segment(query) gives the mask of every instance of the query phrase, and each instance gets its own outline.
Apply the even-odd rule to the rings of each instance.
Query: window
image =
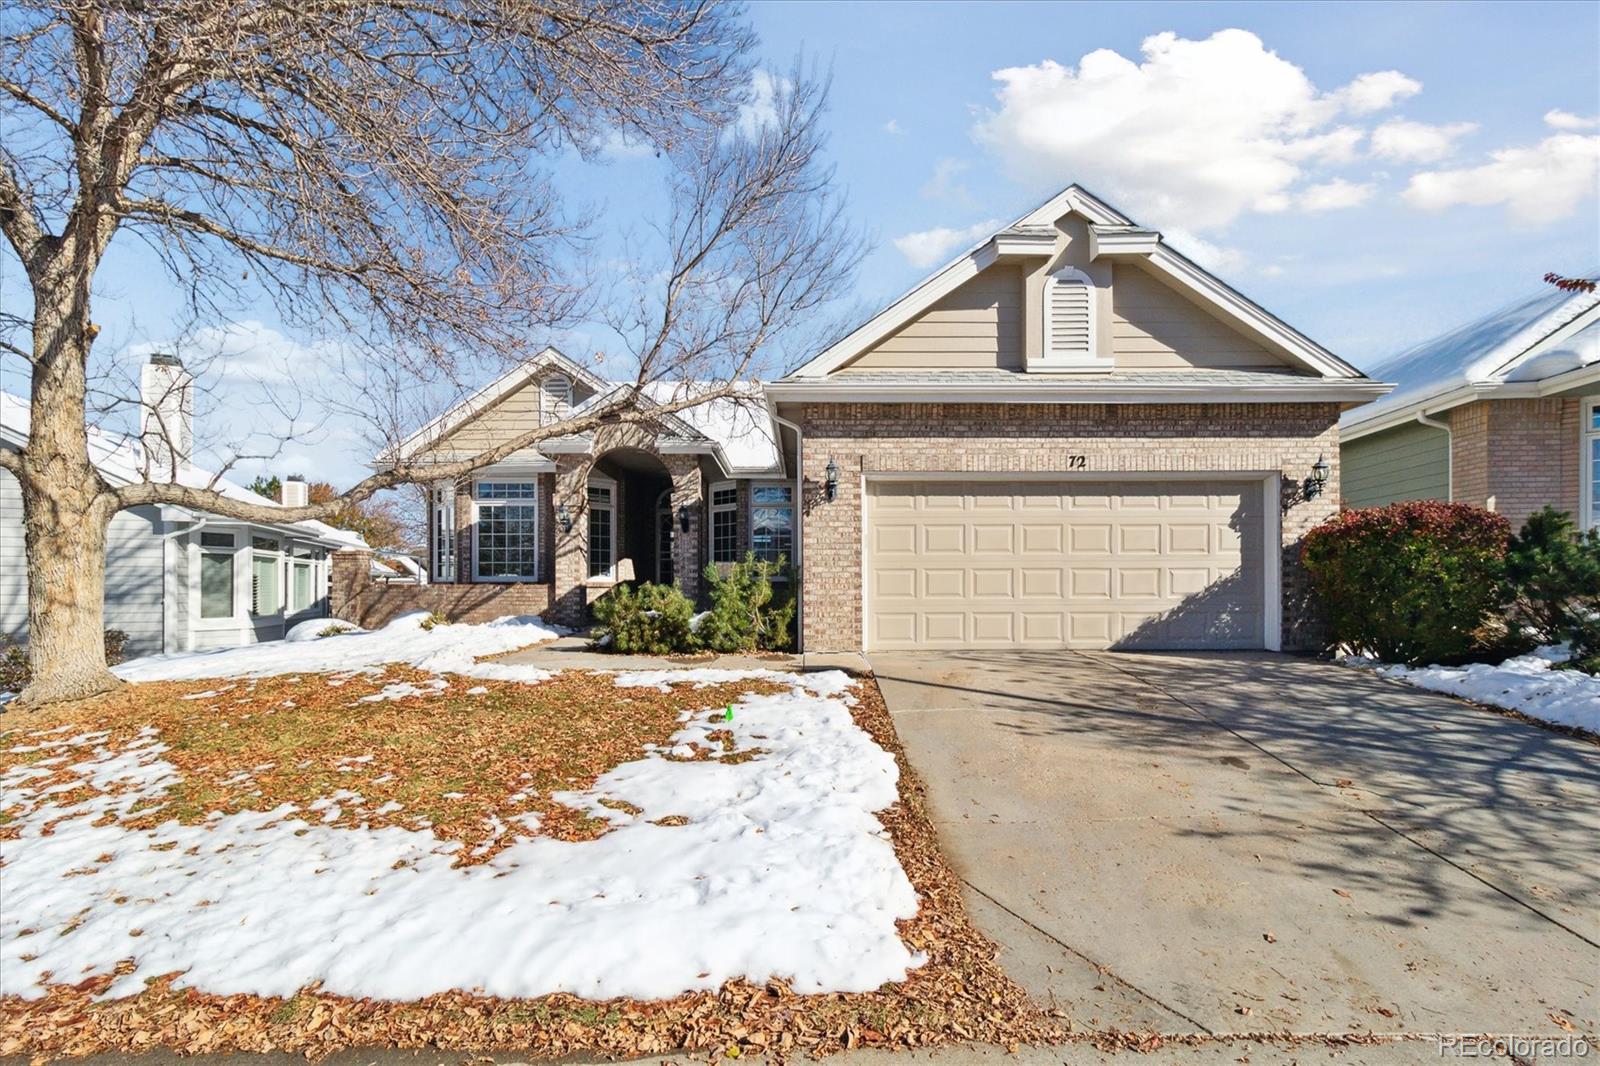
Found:
[[[476,575],[478,579],[499,581],[534,580],[538,574],[538,506],[536,481],[478,482],[475,487]]]
[[[752,548],[757,557],[775,562],[781,557],[793,562],[794,522],[793,485],[757,485],[753,487]]]
[[[292,576],[292,596],[291,605],[294,612],[303,611],[311,607],[314,601],[314,566],[309,562],[297,560],[293,563]]]
[[[277,552],[281,550],[279,540],[273,538],[256,536],[252,538],[252,548],[258,551]]]
[[[236,543],[234,533],[202,531],[200,537],[201,547],[220,547],[233,548]]]
[[[611,573],[612,566],[614,521],[613,506],[613,493],[610,487],[591,484],[588,489],[588,553],[590,577],[605,577]]]
[[[1584,431],[1583,452],[1586,467],[1587,509],[1585,528],[1600,528],[1600,398],[1588,400],[1584,414]]]
[[[559,374],[553,374],[540,381],[540,424],[545,425],[560,421],[570,415],[572,396],[572,383],[569,377]]]
[[[1093,281],[1082,271],[1069,267],[1051,274],[1045,285],[1043,304],[1043,349],[1042,366],[1080,368],[1106,365],[1097,353],[1095,302],[1096,298]]]
[[[714,562],[731,562],[738,560],[738,488],[729,482],[711,487],[711,557]]]
[[[455,549],[455,485],[446,485],[435,489],[433,505],[434,525],[434,539],[433,580],[452,583],[455,579],[456,566]]]
[[[279,584],[280,558],[275,554],[252,553],[251,560],[252,585],[251,614],[257,616],[277,614],[282,608]],[[267,538],[253,538],[253,542],[277,543]]]
[[[202,534],[202,544],[206,537],[226,537],[230,550],[226,552],[202,552],[200,559],[200,614],[202,619],[232,618],[234,611],[234,555],[231,549],[233,536],[224,534]]]

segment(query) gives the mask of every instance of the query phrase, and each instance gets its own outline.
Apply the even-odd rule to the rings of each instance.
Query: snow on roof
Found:
[[[90,458],[98,470],[112,482],[130,483],[145,480],[143,447],[137,438],[91,426],[87,428]],[[242,485],[192,464],[187,464],[178,470],[178,484],[194,488],[210,488],[229,498],[258,505],[281,506],[279,502],[260,495]],[[0,436],[8,436],[25,443],[31,428],[30,405],[26,399],[0,390]],[[315,519],[282,525],[300,528],[319,539],[364,548],[367,544],[360,535],[348,530],[338,529]]]
[[[1377,364],[1369,373],[1373,378],[1396,383],[1391,394],[1346,414],[1344,423],[1365,422],[1388,411],[1401,409],[1470,384],[1537,381],[1600,361],[1600,317],[1552,345],[1544,342],[1600,305],[1600,295],[1545,287],[1484,317],[1426,341]]]
[[[751,382],[742,387],[738,395],[718,397],[677,412],[676,416],[711,441],[721,446],[732,473],[776,471],[782,466],[773,423],[764,403],[764,396],[759,383]],[[643,392],[657,403],[680,401],[693,396],[695,388],[707,386],[695,383],[657,381],[644,384]]]

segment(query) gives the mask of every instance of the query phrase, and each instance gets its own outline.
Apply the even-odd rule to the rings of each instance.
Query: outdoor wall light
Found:
[[[573,525],[573,517],[567,506],[563,503],[558,505],[556,511],[556,519],[564,533],[570,533]]]
[[[825,469],[825,499],[831,502],[836,499],[838,491],[839,475],[839,469],[834,459],[830,458]]]
[[[686,534],[690,532],[691,522],[691,511],[688,505],[680,505],[677,514],[681,532]]]
[[[1320,455],[1318,460],[1313,464],[1310,477],[1305,481],[1304,492],[1307,499],[1314,499],[1322,493],[1330,476],[1330,467],[1324,456]]]

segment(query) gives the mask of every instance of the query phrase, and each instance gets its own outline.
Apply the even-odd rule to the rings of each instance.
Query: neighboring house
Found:
[[[704,563],[784,553],[798,567],[803,650],[1013,647],[1278,648],[1312,643],[1295,548],[1304,532],[1335,512],[1339,493],[1337,421],[1341,412],[1386,390],[1075,185],[951,261],[837,344],[741,404],[727,400],[641,425],[548,442],[457,483],[435,486],[431,580],[479,590],[475,610],[546,609],[557,622],[582,622],[587,604],[630,570],[637,580],[675,580],[697,597]],[[605,396],[615,389],[550,349],[405,442],[398,455],[462,457]],[[486,584],[505,583],[521,595],[490,604]]]
[[[127,632],[127,657],[232,646],[277,639],[297,622],[328,615],[329,554],[338,548],[365,548],[360,536],[316,522],[269,524],[242,523],[173,506],[146,506],[118,512],[109,525],[106,552],[105,626]],[[25,640],[27,627],[27,578],[20,485],[10,473],[0,469],[0,635]],[[191,441],[192,381],[175,358],[156,355],[142,373],[145,411],[158,410],[172,440]],[[157,440],[158,433],[135,439],[91,429],[89,454],[103,477],[114,486],[144,479],[146,442]],[[29,405],[23,398],[0,392],[0,447],[19,450],[27,443],[30,422]],[[182,462],[179,467],[180,482],[256,503],[274,504],[242,486]],[[303,502],[305,483],[290,480],[283,483],[291,502]],[[169,470],[172,464],[158,455],[151,470]]]
[[[1375,367],[1373,375],[1397,383],[1391,395],[1346,413],[1340,421],[1345,505],[1361,507],[1414,499],[1452,500],[1489,508],[1505,515],[1516,526],[1547,504],[1572,515],[1581,528],[1600,527],[1600,295],[1547,289],[1400,354]]]

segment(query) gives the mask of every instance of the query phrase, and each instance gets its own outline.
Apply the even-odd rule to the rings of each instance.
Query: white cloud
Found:
[[[962,160],[948,157],[941,159],[936,163],[933,174],[921,189],[921,195],[930,199],[952,201],[963,204],[971,204],[974,199],[969,189],[959,179],[959,175],[970,169],[971,164]]]
[[[882,129],[885,133],[895,136],[903,135],[906,131],[898,122],[896,119],[892,118],[883,124]]]
[[[911,233],[893,239],[893,244],[913,266],[924,269],[931,267],[945,259],[952,252],[998,230],[1004,224],[997,220],[988,220],[963,228],[940,227]]]
[[[1490,206],[1504,205],[1512,219],[1525,224],[1546,224],[1569,216],[1583,200],[1595,196],[1600,182],[1600,136],[1565,133],[1548,137],[1534,146],[1505,148],[1491,153],[1491,162],[1474,167],[1414,173],[1403,195],[1408,204],[1426,210],[1439,210],[1458,205]]]
[[[621,161],[642,158],[654,154],[655,148],[648,141],[632,137],[624,131],[613,129],[608,132],[601,142],[599,151],[602,156],[615,161]]]
[[[1243,271],[1248,264],[1248,258],[1242,250],[1236,248],[1221,246],[1204,239],[1185,229],[1168,227],[1163,233],[1163,241],[1195,262],[1211,271],[1219,273],[1237,273]]]
[[[1296,204],[1302,211],[1315,212],[1345,209],[1357,206],[1371,199],[1377,189],[1374,183],[1352,183],[1340,177],[1326,182],[1305,188],[1296,198]]]
[[[1223,227],[1248,211],[1283,211],[1317,168],[1353,159],[1365,130],[1339,122],[1345,115],[1367,115],[1419,90],[1419,83],[1395,71],[1364,74],[1332,92],[1318,89],[1298,66],[1267,49],[1255,34],[1232,28],[1202,40],[1187,40],[1167,31],[1144,40],[1141,63],[1104,48],[1084,55],[1075,68],[1052,61],[995,71],[998,106],[980,119],[973,133],[1021,179],[1045,187],[1077,181],[1108,196],[1148,224],[1202,231]]]
[[[1331,100],[1342,109],[1358,115],[1368,114],[1390,108],[1400,100],[1414,95],[1421,91],[1422,84],[1398,71],[1391,70],[1360,75],[1347,85],[1330,95]]]
[[[1553,128],[1563,130],[1574,130],[1594,128],[1600,125],[1600,117],[1585,117],[1560,109],[1552,109],[1543,116],[1544,122]]]
[[[793,83],[788,79],[771,73],[763,69],[756,69],[753,74],[747,95],[740,104],[732,128],[745,137],[755,137],[765,128],[775,123],[778,118],[777,109],[781,102],[793,89]]]
[[[1453,153],[1458,138],[1477,129],[1477,123],[1465,122],[1430,124],[1395,117],[1378,126],[1371,134],[1371,151],[1374,156],[1398,162],[1421,163],[1437,162]]]

